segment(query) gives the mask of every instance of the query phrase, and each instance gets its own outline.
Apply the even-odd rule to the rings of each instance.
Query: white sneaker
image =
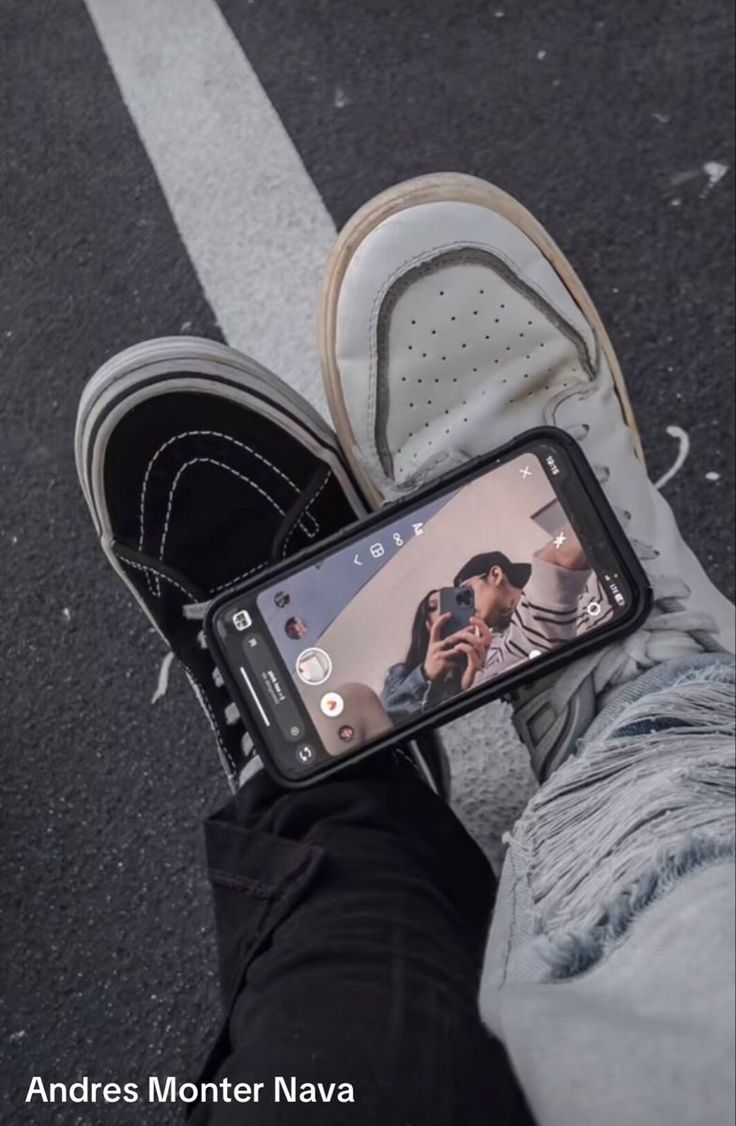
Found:
[[[655,607],[645,627],[631,637],[523,690],[516,698],[515,722],[539,775],[544,776],[565,757],[600,706],[603,694],[658,662],[707,649],[734,651],[734,607],[712,584],[680,534],[668,504],[647,477],[640,439],[619,364],[597,311],[569,262],[538,222],[518,202],[494,186],[470,176],[449,173],[420,177],[384,192],[362,208],[341,232],[329,262],[323,294],[321,344],[325,383],[338,438],[361,485],[373,505],[408,492],[460,462],[494,449],[527,429],[543,424],[560,426],[581,443],[644,566],[654,589]]]

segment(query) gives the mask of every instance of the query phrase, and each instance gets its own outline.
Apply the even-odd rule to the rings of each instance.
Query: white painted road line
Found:
[[[214,0],[85,0],[124,99],[152,163],[177,226],[207,298],[228,343],[249,353],[287,380],[326,415],[316,347],[316,309],[322,271],[335,234],[334,225],[279,118]]]

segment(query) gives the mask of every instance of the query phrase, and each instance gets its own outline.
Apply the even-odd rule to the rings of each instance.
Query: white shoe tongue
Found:
[[[483,262],[443,264],[412,279],[411,284],[385,303],[378,329],[377,438],[385,470],[401,484],[439,454],[457,448],[474,457],[543,422],[542,409],[558,392],[591,379],[590,361],[582,340],[555,312]]]

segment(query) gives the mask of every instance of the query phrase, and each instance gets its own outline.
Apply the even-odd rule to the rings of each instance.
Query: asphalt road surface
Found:
[[[404,176],[454,168],[487,177],[521,198],[569,253],[607,320],[627,375],[653,477],[662,477],[690,443],[688,457],[664,488],[687,536],[719,584],[733,595],[733,199],[732,4],[728,1],[601,4],[577,0],[328,3],[310,0],[87,0],[3,0],[0,10],[3,99],[0,120],[0,403],[3,762],[5,796],[2,941],[7,980],[1,1066],[11,1078],[5,1123],[168,1123],[180,1119],[173,1107],[23,1107],[30,1076],[141,1081],[151,1074],[191,1078],[218,1018],[210,908],[203,870],[200,819],[226,796],[204,719],[176,674],[164,699],[151,706],[162,647],[102,559],[78,490],[71,449],[76,402],[85,380],[110,353],[147,336],[186,332],[226,339],[250,351],[320,401],[312,326],[318,273],[335,229],[370,195]]]

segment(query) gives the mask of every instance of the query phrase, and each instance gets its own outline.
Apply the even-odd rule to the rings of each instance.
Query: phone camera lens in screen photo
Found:
[[[553,485],[560,470],[553,458],[545,464],[531,451],[508,461],[387,526],[288,577],[288,585],[260,592],[257,603],[327,753],[336,756],[354,751],[454,697],[478,687],[525,662],[533,661],[610,620],[627,600],[613,576],[595,571]]]

